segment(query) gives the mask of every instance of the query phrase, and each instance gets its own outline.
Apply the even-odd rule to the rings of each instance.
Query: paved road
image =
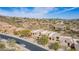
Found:
[[[18,44],[24,44],[25,46],[25,48],[27,48],[32,51],[48,51],[48,49],[42,47],[36,44],[34,44],[30,42],[26,41],[21,38],[12,36],[11,35],[3,34],[0,33],[0,38],[4,39],[8,39],[6,40],[11,39],[15,39],[17,43],[18,41]]]

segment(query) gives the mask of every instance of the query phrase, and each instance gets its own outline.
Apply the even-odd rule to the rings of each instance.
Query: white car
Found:
[[[21,44],[21,46],[25,47],[27,45]]]

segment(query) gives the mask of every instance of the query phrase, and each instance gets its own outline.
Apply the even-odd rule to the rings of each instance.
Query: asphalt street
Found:
[[[9,40],[13,39],[17,41],[16,42],[19,44],[21,44],[26,45],[24,47],[32,51],[48,51],[48,50],[42,47],[29,42],[22,40],[22,38],[12,37],[14,36],[9,36],[4,34],[0,34],[0,38]]]

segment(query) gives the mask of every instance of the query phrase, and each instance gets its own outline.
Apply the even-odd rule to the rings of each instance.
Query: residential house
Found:
[[[59,40],[62,46],[64,45],[69,46],[71,46],[73,43],[72,37],[64,36],[60,36]]]
[[[56,32],[51,32],[49,35],[49,40],[54,41],[58,41],[60,36],[61,35]]]
[[[41,36],[41,32],[44,30],[39,29],[41,30],[32,30],[32,37],[35,39],[39,38]]]

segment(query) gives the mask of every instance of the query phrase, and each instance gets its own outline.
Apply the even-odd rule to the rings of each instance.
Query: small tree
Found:
[[[49,46],[50,49],[58,50],[59,47],[60,49],[60,46],[58,42],[54,42],[56,43],[51,43]]]
[[[18,35],[18,31],[14,31],[14,33],[13,31],[14,35]]]
[[[27,37],[31,36],[31,30],[23,30],[19,31],[13,33],[16,35],[20,35],[22,37]]]
[[[44,35],[41,36],[41,37],[37,39],[37,43],[42,45],[46,45],[48,42],[48,36]]]
[[[4,49],[5,48],[5,44],[4,43],[0,41],[0,49]]]

